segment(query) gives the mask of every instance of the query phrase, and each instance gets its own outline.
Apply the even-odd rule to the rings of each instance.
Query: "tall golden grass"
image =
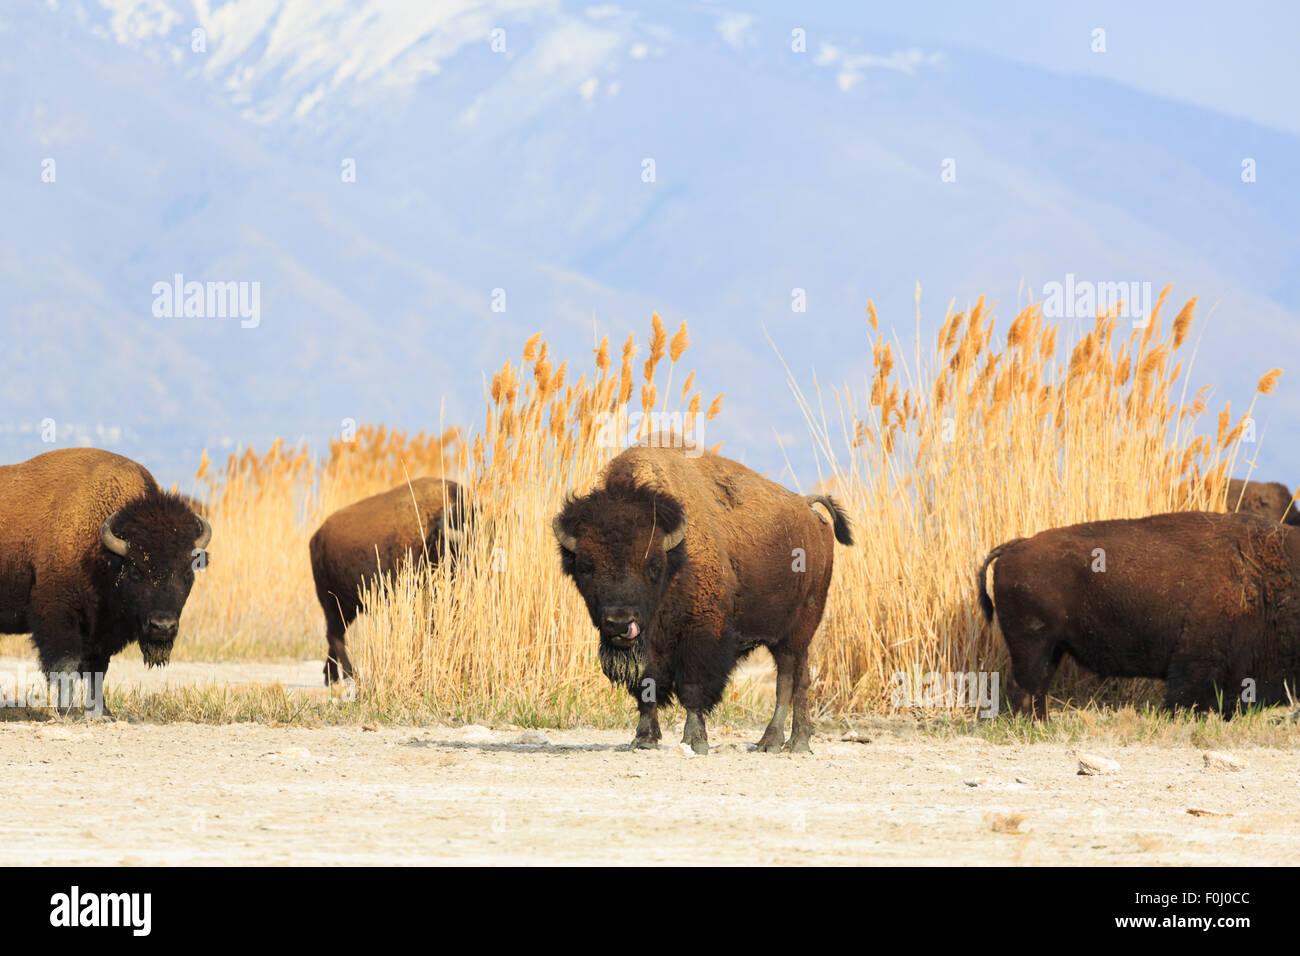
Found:
[[[204,453],[192,489],[204,503],[215,532],[210,565],[198,576],[184,613],[184,638],[176,645],[178,659],[218,659],[230,657],[308,657],[323,653],[322,615],[313,589],[307,545],[310,535],[328,514],[340,507],[422,475],[455,474],[466,465],[467,450],[454,427],[430,436],[365,424],[346,436],[333,440],[324,456],[314,456],[307,447],[288,448],[279,440],[261,455],[250,449],[230,456],[223,466],[215,466]]]
[[[1147,325],[1119,336],[1118,305],[1069,349],[1067,362],[1058,361],[1059,326],[1045,321],[1037,304],[1019,311],[1002,339],[982,298],[969,311],[947,312],[932,350],[914,342],[909,367],[895,356],[907,353],[882,335],[873,304],[866,318],[873,334],[872,373],[861,391],[838,390],[829,414],[819,389],[806,394],[794,380],[790,383],[807,419],[822,473],[853,515],[859,547],[839,550],[827,613],[814,648],[815,694],[825,707],[840,711],[887,710],[892,705],[895,674],[906,674],[911,687],[920,675],[1008,671],[1000,634],[984,625],[976,603],[977,571],[988,551],[1008,539],[1084,520],[1140,516],[1183,509],[1225,510],[1227,478],[1240,458],[1247,414],[1234,425],[1225,403],[1213,435],[1198,432],[1209,388],[1192,389],[1180,357],[1188,340],[1197,300],[1188,300],[1163,334],[1160,317],[1170,289],[1164,288]],[[1261,378],[1256,395],[1269,393],[1281,371],[1276,369]],[[1065,667],[1057,685],[1067,694],[1076,673]]]
[[[593,351],[589,368],[573,379],[567,361],[555,362],[540,332],[526,342],[518,366],[508,360],[492,378],[484,424],[466,441],[457,430],[411,437],[372,426],[359,428],[353,441],[335,440],[321,461],[306,448],[287,449],[278,442],[263,454],[245,450],[217,468],[204,456],[195,485],[208,508],[215,533],[210,567],[199,578],[186,609],[178,658],[324,656],[323,618],[312,585],[306,542],[325,516],[344,505],[422,475],[443,474],[467,484],[477,514],[451,579],[448,565],[428,572],[411,569],[369,594],[370,610],[352,625],[346,637],[363,694],[387,706],[418,700],[422,707],[464,713],[485,705],[517,719],[587,720],[624,702],[600,676],[588,618],[571,585],[561,579],[550,519],[566,492],[589,487],[604,464],[621,449],[610,423],[637,423],[628,413],[643,413],[633,433],[644,438],[656,413],[678,413],[674,423],[695,436],[722,411],[722,394],[705,407],[692,371],[683,378],[679,365],[690,344],[685,322],[671,336],[656,313],[642,357],[631,334],[616,355],[605,338]]]
[[[792,379],[794,398],[808,420],[812,450],[796,471],[817,468],[855,521],[856,548],[838,548],[831,600],[814,648],[815,697],[826,712],[889,710],[892,675],[1006,670],[1000,636],[982,624],[976,604],[976,570],[989,549],[1010,538],[1081,520],[1225,506],[1226,478],[1239,463],[1245,417],[1234,423],[1225,404],[1212,434],[1197,429],[1207,414],[1207,387],[1193,390],[1182,358],[1194,317],[1194,298],[1162,332],[1166,287],[1147,326],[1121,337],[1117,312],[1100,315],[1092,329],[1058,358],[1060,332],[1034,305],[1019,312],[1002,338],[982,298],[970,311],[948,312],[932,347],[887,341],[870,303],[867,320],[874,335],[869,376],[862,388],[837,390],[829,406],[816,385],[808,394]],[[619,447],[606,426],[631,410],[679,413],[681,428],[695,430],[721,412],[721,394],[705,409],[694,372],[675,382],[690,336],[684,322],[672,337],[655,314],[643,358],[632,335],[615,355],[604,339],[575,381],[568,361],[556,361],[539,333],[526,342],[518,366],[508,360],[492,378],[483,425],[464,438],[454,429],[414,437],[372,426],[359,429],[353,441],[335,441],[319,460],[306,448],[243,452],[217,468],[205,457],[196,480],[216,530],[211,568],[201,577],[187,607],[180,656],[323,656],[323,620],[312,588],[306,541],[319,522],[335,508],[421,475],[446,474],[466,483],[479,514],[453,578],[448,567],[408,572],[368,594],[368,608],[347,634],[361,694],[390,712],[407,705],[470,717],[507,716],[519,722],[602,722],[626,719],[626,694],[610,689],[597,667],[593,630],[574,588],[562,578],[549,522],[566,493],[585,490]],[[750,707],[746,691],[732,689],[726,706]],[[1279,369],[1259,382],[1258,395],[1271,391]]]

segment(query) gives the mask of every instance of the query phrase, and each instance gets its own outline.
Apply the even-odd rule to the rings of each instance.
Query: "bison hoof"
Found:
[[[812,752],[808,740],[804,739],[793,739],[784,746],[783,750],[791,753],[804,753],[811,754]]]
[[[697,739],[689,742],[692,752],[698,755],[707,755],[709,752],[709,746],[706,739]]]
[[[636,737],[632,743],[630,749],[633,750],[647,749],[652,750],[658,749],[658,740],[652,737],[647,736],[645,737]]]

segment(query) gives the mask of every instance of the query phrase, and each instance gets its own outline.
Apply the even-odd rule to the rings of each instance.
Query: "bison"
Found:
[[[204,566],[212,527],[178,495],[163,491],[143,465],[107,451],[77,448],[51,451],[16,465],[0,466],[0,633],[30,633],[43,670],[51,674],[105,674],[111,657],[131,643],[138,643],[148,666],[167,664],[178,632],[181,613],[194,581],[194,568]]]
[[[640,717],[631,748],[655,748],[661,736],[657,707],[678,698],[687,712],[683,740],[696,754],[709,752],[704,717],[720,699],[737,661],[761,645],[769,649],[778,667],[776,710],[757,747],[766,753],[783,749],[785,721],[793,709],[792,735],[786,749],[808,753],[813,725],[808,712],[808,649],[823,613],[832,572],[835,541],[853,543],[844,510],[829,496],[801,497],[733,461],[708,452],[694,458],[678,448],[633,447],[609,462],[597,488],[582,498],[570,498],[553,521],[563,573],[573,580],[599,633],[598,658],[610,682],[626,687],[636,700]]]
[[[424,562],[426,554],[435,564],[458,546],[465,524],[461,488],[453,481],[436,478],[420,478],[342,508],[328,516],[308,542],[317,598],[325,615],[328,650],[324,673],[327,686],[342,677],[351,679],[355,673],[345,646],[345,632],[361,609],[360,589],[374,585],[381,575],[389,579],[403,561]]]
[[[1281,482],[1263,482],[1232,479],[1229,484],[1227,508],[1238,513],[1251,514],[1292,525],[1300,526],[1300,513],[1292,504],[1292,494]]]
[[[1012,661],[1011,703],[1015,709],[1046,717],[1046,692],[1064,655],[1101,676],[1155,678],[1167,681],[1165,707],[1233,711],[1245,689],[1253,688],[1253,699],[1263,704],[1284,702],[1300,671],[1300,531],[1255,515],[1184,512],[1136,519],[1100,521],[1055,529],[1002,544],[988,554],[979,573],[979,604],[987,622],[996,615]],[[986,590],[986,570],[993,561],[993,601]]]

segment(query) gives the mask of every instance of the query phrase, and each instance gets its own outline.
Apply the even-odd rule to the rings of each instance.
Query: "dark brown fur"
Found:
[[[327,655],[324,678],[328,685],[342,677],[353,678],[354,670],[346,649],[345,632],[361,609],[360,589],[373,586],[380,575],[390,577],[404,561],[423,561],[426,551],[435,564],[443,557],[446,546],[443,533],[445,507],[448,527],[457,530],[463,526],[463,503],[459,486],[453,481],[436,478],[419,478],[331,513],[312,537],[309,546],[316,593],[326,619]]]
[[[52,672],[105,673],[112,655],[138,641],[150,666],[168,662],[182,609],[194,580],[194,545],[202,527],[182,497],[161,491],[148,471],[135,461],[97,449],[63,449],[49,452],[22,463],[0,467],[0,633],[30,633],[44,670]],[[111,530],[130,545],[124,557],[107,550],[101,539],[101,524],[116,512]]]
[[[694,458],[676,448],[636,448],[629,449],[610,462],[596,491],[567,503],[555,522],[564,572],[573,579],[600,634],[600,661],[608,678],[627,687],[636,699],[640,716],[633,747],[654,747],[661,736],[656,709],[676,697],[688,712],[683,740],[699,753],[708,752],[704,716],[721,698],[737,660],[761,645],[770,649],[778,668],[776,711],[758,746],[766,752],[783,748],[785,720],[793,708],[793,729],[789,749],[806,752],[813,726],[808,711],[808,649],[823,613],[832,572],[835,540],[852,543],[847,521],[833,498],[803,498],[735,462],[710,453]],[[686,521],[685,539],[667,551],[664,539],[679,531]],[[814,501],[829,509],[830,521],[813,510]],[[629,640],[634,620],[639,632]]]
[[[1046,716],[1046,695],[1057,666],[1066,654],[1100,676],[1156,678],[1167,681],[1166,706],[1235,711],[1250,680],[1257,704],[1285,702],[1288,685],[1294,692],[1300,668],[1300,531],[1253,515],[1186,512],[1137,519],[1093,522],[1056,529],[1006,543],[987,555],[979,575],[980,604],[987,620],[995,613],[1013,662],[1012,706]],[[985,588],[985,570],[994,560],[992,602]],[[1096,548],[1104,552],[1105,571],[1095,571]]]
[[[1291,505],[1292,493],[1280,482],[1245,481],[1240,479],[1231,479],[1227,499],[1227,510],[1231,512],[1251,514],[1300,527],[1300,511]]]

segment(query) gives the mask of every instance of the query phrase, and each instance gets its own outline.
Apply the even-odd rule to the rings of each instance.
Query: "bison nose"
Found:
[[[639,627],[632,614],[621,611],[605,615],[604,620],[604,630],[609,636],[628,640],[635,638],[639,633]]]
[[[154,614],[149,617],[147,623],[147,629],[151,637],[159,639],[172,639],[176,636],[178,629],[178,618],[174,615]]]

